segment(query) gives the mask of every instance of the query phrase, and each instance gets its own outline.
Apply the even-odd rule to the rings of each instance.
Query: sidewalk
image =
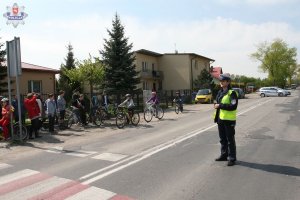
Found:
[[[52,146],[56,146],[60,144],[67,145],[78,145],[83,142],[93,139],[100,139],[103,137],[105,137],[125,131],[126,131],[126,128],[135,128],[131,124],[127,127],[126,126],[122,129],[118,129],[115,124],[115,119],[111,119],[106,122],[104,126],[97,126],[89,124],[89,125],[85,127],[77,126],[73,125],[70,129],[63,130],[59,130],[57,126],[54,127],[58,134],[51,134],[46,130],[40,130],[40,134],[42,137],[37,139],[29,140],[24,141],[24,143],[20,144],[13,142],[0,142],[0,149],[10,149],[11,147],[15,147],[19,146],[21,147],[25,146],[29,147],[42,148]],[[170,107],[164,111],[164,118],[173,118],[179,115],[174,112],[174,107]],[[191,111],[192,110],[198,111],[202,104],[188,104],[184,105],[184,109]],[[140,113],[140,120],[139,124],[148,124],[144,119],[143,113]],[[155,123],[159,121],[154,119],[151,123]]]

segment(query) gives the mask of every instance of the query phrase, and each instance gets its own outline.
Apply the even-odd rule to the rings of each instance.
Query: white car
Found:
[[[273,96],[278,96],[283,97],[281,96],[286,96],[288,95],[286,91],[280,88],[276,87],[263,87],[259,89],[259,95],[262,97],[268,96],[266,97]]]
[[[286,95],[291,95],[291,88],[286,88],[284,89],[286,93]]]

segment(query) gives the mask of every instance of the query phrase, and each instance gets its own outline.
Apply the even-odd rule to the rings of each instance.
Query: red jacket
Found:
[[[32,119],[39,117],[40,113],[40,110],[38,104],[36,100],[36,96],[34,96],[30,99],[26,98],[24,101],[24,105],[28,113],[29,118]]]
[[[5,106],[7,107],[3,107],[2,110],[2,119],[10,120],[10,106],[8,105]]]

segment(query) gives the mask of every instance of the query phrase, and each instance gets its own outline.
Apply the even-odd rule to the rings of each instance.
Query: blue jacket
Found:
[[[54,116],[56,112],[56,105],[55,100],[47,99],[46,102],[47,107],[47,111],[46,112],[48,116],[50,116],[48,115]]]

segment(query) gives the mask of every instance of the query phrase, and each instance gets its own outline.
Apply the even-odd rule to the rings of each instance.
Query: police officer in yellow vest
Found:
[[[214,160],[218,161],[228,161],[227,165],[232,166],[235,164],[236,158],[235,130],[238,101],[237,93],[232,89],[230,84],[231,80],[230,76],[226,74],[220,74],[220,84],[221,88],[217,95],[216,99],[217,103],[214,104],[215,112],[215,116],[214,120],[218,125],[219,134],[221,146],[221,155]]]

